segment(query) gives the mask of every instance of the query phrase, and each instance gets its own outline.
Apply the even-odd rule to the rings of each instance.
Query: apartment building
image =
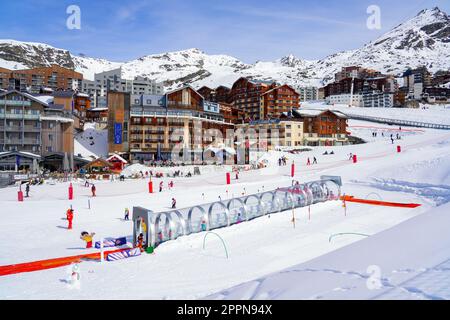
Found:
[[[303,122],[296,119],[287,119],[279,118],[281,119],[261,120],[253,121],[236,125],[236,129],[241,130],[244,134],[246,139],[248,139],[250,148],[260,151],[268,151],[283,148],[288,148],[301,146],[303,145],[304,137]]]
[[[319,100],[319,88],[311,86],[307,87],[297,87],[295,88],[298,93],[299,93],[301,103],[303,101],[312,101]]]
[[[418,67],[420,68],[406,70],[403,74],[403,84],[408,90],[408,98],[411,99],[420,100],[424,91],[425,87],[430,87],[432,84],[432,74],[428,71],[426,67]]]
[[[270,82],[252,80],[242,77],[234,83],[231,89],[229,96],[229,102],[233,104],[237,108],[243,111],[245,114],[246,121],[251,120],[262,120],[263,118],[264,112],[261,111],[261,100],[262,94],[271,89],[277,87],[277,83],[268,83]]]
[[[108,100],[109,110],[108,121],[110,129],[109,136],[109,154],[117,153],[134,162],[165,160],[171,159],[173,150],[177,148],[183,153],[186,160],[201,160],[205,147],[211,144],[223,144],[227,129],[232,129],[234,125],[231,120],[225,120],[218,103],[206,101],[197,91],[189,86],[168,92],[164,95],[131,95],[118,92],[108,93]]]
[[[341,71],[337,72],[335,75],[335,82],[338,82],[347,78],[363,79],[367,78],[371,78],[381,76],[381,72],[372,69],[364,68],[360,66],[349,66],[345,67],[342,67]]]
[[[107,92],[111,91],[126,92],[133,94],[147,95],[156,94],[163,94],[163,85],[153,80],[138,76],[131,80],[125,79],[121,68],[103,72],[94,75],[94,80],[83,80],[81,90],[84,93],[88,94],[91,98],[93,107],[100,108],[107,107]]]
[[[205,100],[213,102],[228,103],[230,99],[230,95],[231,89],[225,86],[220,86],[214,89],[210,88],[206,86],[204,86],[197,90],[197,92],[203,96]]]
[[[365,82],[362,94],[362,107],[373,107],[386,108],[390,108],[394,106],[394,92],[385,92],[378,90],[373,89],[370,87],[368,82]]]
[[[343,145],[348,144],[348,136],[347,129],[348,125],[346,116],[340,112],[328,110],[304,109],[293,110],[292,114],[282,116],[289,119],[292,118],[301,121],[303,124],[303,145],[314,146],[324,146]]]
[[[45,90],[50,90],[54,91],[61,90],[79,90],[81,87],[83,79],[83,75],[70,69],[65,68],[57,65],[51,65],[53,66],[29,69],[17,70],[11,70],[3,68],[0,68],[0,89],[9,90],[16,90],[22,92],[26,92],[34,94],[38,94]]]
[[[332,105],[339,104],[348,105],[346,106],[362,107],[363,105],[363,95],[361,94],[338,94],[336,95],[331,95],[329,96],[325,99],[327,104]]]
[[[16,151],[32,153],[37,155],[44,156],[56,153],[66,153],[73,158],[74,146],[74,131],[72,114],[70,110],[65,109],[63,105],[54,104],[50,104],[30,94],[13,90],[0,93],[0,151]]]
[[[299,108],[300,104],[300,98],[298,93],[290,86],[285,84],[285,85],[278,86],[268,90],[261,94],[260,99],[260,112],[259,119],[265,119],[278,118],[282,113],[291,111],[294,109]]]

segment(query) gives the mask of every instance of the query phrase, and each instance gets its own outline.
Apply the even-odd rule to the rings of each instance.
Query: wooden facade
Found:
[[[49,88],[55,91],[62,90],[70,90],[81,89],[81,83],[83,79],[83,75],[73,70],[58,66],[59,65],[53,65],[49,67],[42,67],[30,69],[16,70],[11,70],[0,68],[0,89],[14,89],[20,91],[27,91],[33,93],[39,93],[44,88]]]
[[[121,153],[128,152],[128,145],[129,139],[128,130],[130,114],[130,94],[128,93],[116,92],[110,91],[107,96],[108,106],[108,149],[110,154],[115,153]],[[118,125],[121,129],[121,133],[116,132]]]
[[[174,109],[203,111],[203,101],[204,99],[202,95],[189,86],[170,92],[166,94],[167,98],[167,109]]]
[[[242,77],[235,82],[232,87],[230,93],[229,97],[229,101],[237,108],[243,111],[245,115],[246,120],[257,120],[261,119],[261,98],[262,94],[271,89],[276,87],[276,83],[267,83],[249,80],[249,79]]]
[[[260,119],[276,118],[280,117],[282,113],[291,111],[300,107],[300,95],[290,86],[285,84],[274,88],[267,91],[261,95]]]

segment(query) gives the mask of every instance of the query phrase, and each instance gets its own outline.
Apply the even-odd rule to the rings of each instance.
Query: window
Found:
[[[147,104],[151,104],[152,102],[152,100],[151,99],[147,99]]]
[[[135,104],[140,104],[140,100],[139,99],[135,99]]]
[[[48,135],[49,141],[53,141],[53,134],[50,134]]]

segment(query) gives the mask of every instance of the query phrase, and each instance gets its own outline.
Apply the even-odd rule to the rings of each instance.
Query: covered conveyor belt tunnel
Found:
[[[322,176],[320,180],[303,183],[295,182],[290,186],[277,189],[230,199],[203,204],[181,209],[176,209],[157,213],[147,208],[133,207],[133,240],[135,244],[139,235],[143,233],[144,241],[144,247],[150,246],[154,247],[158,244],[169,240],[173,240],[181,236],[216,229],[251,220],[265,215],[310,205],[331,200],[338,200],[341,195],[341,178],[337,176]]]

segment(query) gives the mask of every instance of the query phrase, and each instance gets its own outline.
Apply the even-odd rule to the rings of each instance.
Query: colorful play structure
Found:
[[[144,238],[144,248],[154,248],[159,244],[189,234],[212,230],[251,220],[262,216],[331,200],[339,200],[342,186],[341,178],[337,176],[322,176],[320,180],[304,183],[295,182],[290,186],[260,193],[208,203],[191,207],[156,213],[149,209],[138,207],[133,207],[133,219],[134,225],[133,236],[135,244],[140,233]]]

